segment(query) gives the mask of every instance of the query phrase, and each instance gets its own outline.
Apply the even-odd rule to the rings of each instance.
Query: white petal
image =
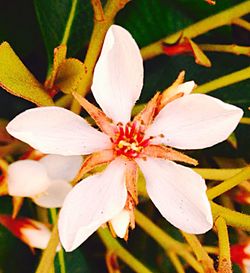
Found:
[[[83,160],[82,156],[68,156],[52,155],[48,155],[44,157],[38,161],[43,164],[45,167],[47,171],[48,175],[50,179],[60,179],[65,180],[69,182],[74,178],[80,169],[80,168],[82,164]]]
[[[164,217],[172,224],[185,232],[197,234],[204,233],[212,228],[213,221],[209,202],[206,195],[206,188],[205,181],[196,173],[189,168],[182,166],[170,161],[161,159],[147,158],[147,160],[137,160],[138,163],[145,177],[146,181],[147,192],[155,205]]]
[[[110,164],[103,173],[91,176],[83,180],[73,188],[66,198],[59,216],[59,233],[61,242],[66,251],[72,251],[82,243],[100,226],[104,223],[110,220],[122,210],[125,205],[127,194],[125,183],[125,165],[121,160],[117,159]]]
[[[55,180],[51,181],[51,185],[47,188],[47,190],[37,196],[33,197],[33,201],[38,205],[42,207],[49,208],[55,208],[62,207],[65,198],[72,188],[72,187],[67,181],[61,180]]]
[[[120,212],[120,213],[113,218],[111,219],[111,223],[114,230],[117,236],[121,238],[124,238],[126,234],[130,221],[130,214],[128,210],[124,209]]]
[[[29,228],[25,227],[21,229],[22,234],[28,239],[29,243],[30,246],[34,248],[44,249],[46,248],[49,241],[51,235],[51,231],[43,224],[36,221],[32,221],[36,227],[37,228]]]
[[[242,116],[244,112],[239,108],[223,102],[213,97],[201,94],[192,94],[190,95],[184,96],[168,104],[162,109],[146,132],[146,136],[158,136],[151,142],[158,143],[162,143],[166,145],[181,149],[199,149],[212,146],[227,139],[228,136],[233,132]]]
[[[25,142],[26,142],[34,148],[44,153],[64,155],[76,155],[87,154],[107,148],[111,146],[109,138],[104,134],[91,127],[84,119],[70,111],[59,107],[41,107],[28,110],[20,114],[11,121],[6,128],[11,135]]]
[[[109,29],[106,35],[101,54],[95,68],[92,89],[93,94],[97,102],[106,114],[116,123],[120,122],[127,123],[130,119],[131,111],[137,99],[139,98],[143,83],[143,63],[138,46],[133,38],[128,31],[121,27],[113,24]]]
[[[34,195],[39,194],[47,189],[49,185],[49,179],[45,167],[37,161],[29,160],[19,160],[9,165],[8,170],[8,190],[10,195],[15,196],[29,197]]]
[[[190,94],[192,92],[196,85],[194,81],[190,81],[186,82],[182,84],[178,85],[177,89],[177,93],[184,93],[186,95]]]

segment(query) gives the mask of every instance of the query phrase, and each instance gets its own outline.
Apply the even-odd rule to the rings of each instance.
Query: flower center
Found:
[[[115,136],[112,140],[117,155],[124,155],[129,158],[137,158],[145,147],[149,145],[150,138],[144,139],[144,134],[141,127],[138,123],[134,122],[130,123],[128,123],[124,126],[125,125],[119,124],[117,126],[117,131]]]

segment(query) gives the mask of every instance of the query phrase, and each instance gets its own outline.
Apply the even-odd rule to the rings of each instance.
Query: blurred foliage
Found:
[[[23,62],[41,82],[44,82],[48,67],[52,63],[53,49],[59,45],[63,37],[70,8],[74,0],[23,0],[1,1],[0,20],[0,42],[8,41]],[[116,22],[129,30],[139,45],[143,47],[191,24],[243,1],[231,0],[217,1],[216,6],[211,6],[202,0],[133,0],[117,15]],[[192,56],[178,56],[172,57],[160,56],[145,63],[145,83],[140,101],[145,102],[158,90],[162,90],[175,80],[178,73],[182,70],[186,70],[186,80],[194,79],[198,85],[248,66],[250,60],[246,57],[223,53],[206,53],[212,62],[211,69],[196,65]],[[38,255],[33,255],[27,248],[7,231],[0,226],[0,272],[9,273],[23,272],[28,273],[34,271],[34,267],[38,260]],[[77,57],[83,61],[93,25],[93,12],[89,0],[78,0],[68,43],[68,57]],[[72,253],[65,254],[67,271],[71,273],[106,272],[103,256],[103,246],[94,234],[80,249]],[[137,227],[131,234],[128,244],[124,243],[129,250],[142,260],[155,272],[173,272],[173,267],[158,245]],[[250,131],[248,125],[240,125],[236,131],[239,149],[236,151],[225,142],[201,153],[197,151],[195,155],[204,166],[209,165],[217,166],[213,156],[224,156],[249,158]],[[235,26],[227,26],[210,32],[194,40],[200,42],[249,45],[249,34],[244,30]],[[250,81],[248,80],[220,89],[210,94],[214,96],[241,107],[245,110],[245,116],[250,116],[248,109],[250,102]],[[0,117],[9,119],[33,105],[22,99],[12,96],[1,89],[0,96]],[[178,231],[160,217],[154,208],[146,202],[143,206],[148,215],[165,230],[175,238],[182,239]],[[1,214],[10,206],[10,199],[1,199]],[[29,214],[29,205],[20,213]],[[130,272],[128,268],[121,265],[122,272]],[[211,244],[215,243],[215,239],[211,236],[209,240]]]

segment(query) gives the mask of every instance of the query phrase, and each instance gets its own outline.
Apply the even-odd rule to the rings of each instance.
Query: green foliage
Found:
[[[44,1],[36,0],[34,2],[37,16],[40,26],[42,33],[48,56],[49,64],[51,64],[53,57],[53,49],[61,44],[65,31],[67,23],[72,6],[75,1],[77,2],[75,13],[73,15],[73,23],[70,32],[68,45],[69,53],[74,54],[84,47],[89,39],[93,23],[92,22],[92,11],[90,1],[68,0],[48,0]]]
[[[79,249],[74,251],[75,252],[68,253],[64,253],[65,261],[66,272],[75,273],[90,273],[92,272],[90,269],[86,259]],[[58,259],[58,255],[55,260],[55,273],[62,273],[62,271],[60,269],[60,265]]]
[[[9,92],[17,96],[21,97],[38,105],[43,106],[49,105],[53,105],[53,101],[42,86],[22,63],[10,46],[6,41],[0,45],[0,86]]]

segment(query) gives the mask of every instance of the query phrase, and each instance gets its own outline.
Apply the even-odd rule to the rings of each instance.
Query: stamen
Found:
[[[149,145],[150,139],[151,138],[145,139],[144,138],[144,134],[142,130],[143,126],[139,125],[136,121],[132,123],[127,123],[125,126],[121,124],[117,124],[117,132],[115,136],[112,140],[113,145],[114,143],[114,148],[117,155],[124,155],[129,158],[134,158],[138,157],[141,152],[145,147]]]

